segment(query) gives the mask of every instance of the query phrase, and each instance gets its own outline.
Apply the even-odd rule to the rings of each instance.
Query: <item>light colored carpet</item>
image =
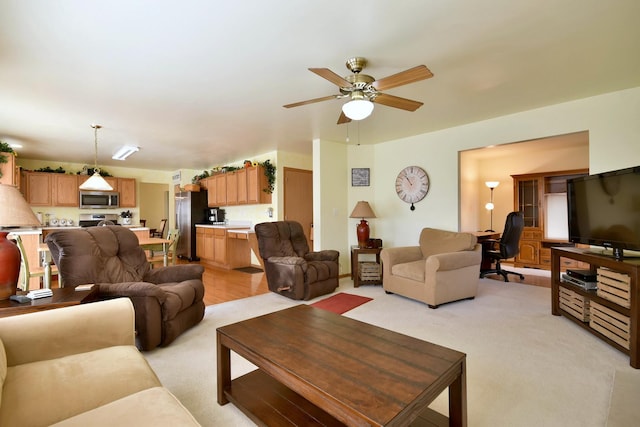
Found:
[[[446,304],[434,310],[421,303],[395,295],[386,295],[380,286],[364,286],[354,289],[350,280],[344,279],[336,292],[347,292],[375,299],[344,314],[349,317],[452,348],[467,353],[468,420],[470,426],[606,426],[615,371],[624,371],[637,379],[640,373],[630,368],[628,357],[567,320],[550,314],[550,289],[481,278],[479,293],[475,300]],[[182,335],[167,348],[159,348],[145,355],[163,383],[177,396],[203,426],[250,426],[254,424],[231,404],[220,407],[216,401],[216,370],[215,331],[217,327],[298,304],[298,302],[270,293],[254,297],[208,307],[203,322]],[[232,352],[232,377],[239,376],[255,368]],[[445,391],[430,407],[447,415],[447,397]]]

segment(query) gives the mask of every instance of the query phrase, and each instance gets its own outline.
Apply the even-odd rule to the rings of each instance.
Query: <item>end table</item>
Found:
[[[361,248],[358,246],[351,246],[351,277],[354,283],[354,287],[358,287],[362,284],[370,284],[375,285],[382,284],[382,267],[380,259],[380,253],[383,247],[375,248]],[[375,262],[379,267],[379,273],[375,279],[362,279],[360,274],[360,267],[359,256],[364,254],[375,254]]]

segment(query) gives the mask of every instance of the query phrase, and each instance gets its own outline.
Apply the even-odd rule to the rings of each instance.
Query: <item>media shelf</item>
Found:
[[[638,326],[640,319],[640,304],[639,283],[640,259],[626,259],[621,261],[609,256],[600,255],[593,252],[589,249],[565,247],[554,247],[551,251],[552,314],[558,316],[562,315],[629,356],[631,367],[640,368],[640,351],[638,335]],[[614,291],[623,296],[603,297],[607,295],[602,289],[600,294],[595,290],[586,290],[576,285],[561,280],[561,272],[562,258],[570,259],[588,264],[593,272],[601,271],[620,280],[619,292],[614,286]],[[566,303],[561,303],[561,289],[565,290],[562,295],[566,302],[567,294],[572,295],[577,303],[583,302],[585,310],[589,310],[589,315],[582,318],[577,317],[575,311],[567,307]],[[611,288],[607,284],[601,288]],[[601,280],[608,281],[607,277]]]

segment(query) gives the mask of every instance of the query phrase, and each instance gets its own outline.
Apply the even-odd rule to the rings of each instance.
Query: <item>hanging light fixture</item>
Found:
[[[94,172],[92,176],[79,187],[80,190],[88,190],[109,191],[113,191],[113,189],[108,183],[100,174],[100,170],[97,166],[98,138],[97,136],[98,130],[103,126],[95,124],[90,125],[94,130],[95,139],[94,140],[95,151],[94,160]]]
[[[342,110],[346,116],[352,120],[361,120],[366,118],[371,115],[374,108],[373,103],[366,98],[362,90],[356,90],[352,92],[350,101],[346,103],[342,106]]]

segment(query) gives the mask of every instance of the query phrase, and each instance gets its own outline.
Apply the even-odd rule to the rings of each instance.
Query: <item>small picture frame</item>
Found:
[[[359,186],[370,186],[370,168],[352,168],[352,186],[356,187]]]

